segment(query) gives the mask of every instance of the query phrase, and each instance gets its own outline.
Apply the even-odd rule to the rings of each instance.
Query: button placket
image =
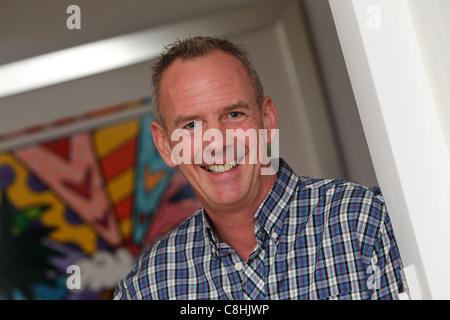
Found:
[[[235,270],[237,271],[241,271],[244,267],[242,262],[236,262],[234,265]]]

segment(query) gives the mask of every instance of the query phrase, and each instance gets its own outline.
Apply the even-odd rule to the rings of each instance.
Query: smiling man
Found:
[[[403,289],[401,277],[401,262],[384,202],[378,188],[371,189],[345,181],[298,177],[283,160],[279,158],[279,166],[272,166],[274,174],[263,174],[263,169],[271,167],[256,156],[266,144],[273,142],[278,124],[276,109],[270,97],[265,97],[260,81],[245,50],[226,40],[206,37],[196,37],[176,42],[167,48],[153,67],[154,108],[156,121],[151,124],[155,144],[164,161],[170,166],[177,166],[191,185],[203,207],[144,253],[128,276],[119,283],[114,299],[395,299]],[[248,135],[263,130],[268,133],[265,140],[259,135]],[[183,155],[178,159],[176,151],[181,144]],[[208,162],[204,154],[212,155]]]
[[[226,130],[236,129],[249,130],[255,132],[261,128],[268,129],[275,129],[277,125],[277,118],[274,106],[270,98],[265,98],[260,106],[257,102],[249,75],[242,63],[235,57],[220,50],[215,50],[206,56],[188,60],[176,59],[165,71],[160,80],[159,100],[162,106],[161,115],[164,120],[165,129],[155,121],[151,126],[156,145],[166,163],[172,166],[172,150],[177,142],[171,141],[171,134],[174,130],[182,128],[189,131],[199,130],[217,129],[226,137]],[[276,180],[274,175],[260,175],[261,164],[250,161],[250,149],[255,149],[256,146],[245,145],[244,159],[236,159],[234,153],[226,153],[221,162],[208,166],[202,161],[195,165],[195,156],[203,154],[203,148],[207,146],[201,140],[202,149],[192,151],[193,160],[186,163],[180,163],[179,169],[190,183],[221,238],[232,247],[246,260],[255,247],[254,226],[253,216]],[[189,145],[192,139],[185,139]],[[192,127],[196,123],[200,127]]]

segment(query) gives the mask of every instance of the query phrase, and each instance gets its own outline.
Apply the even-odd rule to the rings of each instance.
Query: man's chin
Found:
[[[207,194],[199,200],[202,204],[206,204],[208,206],[213,206],[219,208],[221,207],[229,209],[240,205],[243,201],[244,197],[244,193],[236,189],[232,190],[227,190],[222,188],[218,190],[207,190],[205,193]]]

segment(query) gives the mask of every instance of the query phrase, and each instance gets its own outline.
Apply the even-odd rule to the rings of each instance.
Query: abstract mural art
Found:
[[[167,166],[159,155],[154,145],[150,127],[153,116],[149,114],[132,120],[121,121],[29,146],[0,152],[0,299],[66,300],[73,299],[111,299],[115,285],[131,268],[140,253],[199,208],[200,204],[192,190],[178,170]],[[81,272],[80,283],[76,289],[67,285],[71,266],[77,266]],[[150,99],[142,99],[140,104],[148,104]],[[61,124],[73,122],[65,120],[57,123]]]

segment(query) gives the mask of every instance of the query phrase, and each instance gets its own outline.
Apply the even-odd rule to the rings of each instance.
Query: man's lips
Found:
[[[227,172],[233,169],[239,164],[237,160],[233,160],[233,161],[223,164],[215,164],[206,166],[202,166],[202,168],[212,173],[222,173]]]

